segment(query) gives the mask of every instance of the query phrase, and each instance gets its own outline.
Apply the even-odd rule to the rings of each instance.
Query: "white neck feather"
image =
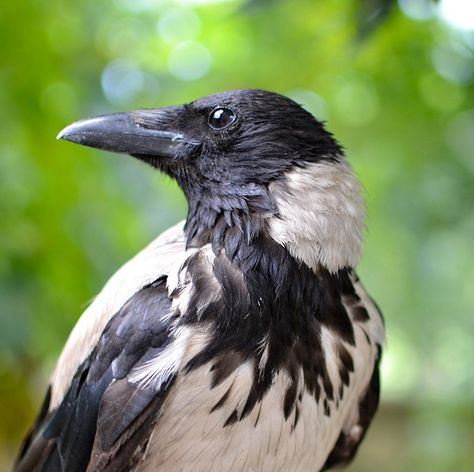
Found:
[[[271,237],[279,243],[285,246],[294,257],[302,261],[315,271],[320,264],[333,273],[345,267],[355,267],[360,259],[363,233],[365,226],[365,205],[360,184],[343,156],[337,161],[312,163],[303,168],[295,169],[288,174],[286,180],[274,182],[270,186],[270,191],[277,205],[279,215],[271,218],[269,224]]]

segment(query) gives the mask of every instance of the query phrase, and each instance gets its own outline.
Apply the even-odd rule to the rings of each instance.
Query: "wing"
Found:
[[[101,292],[84,313],[72,331],[55,368],[42,409],[31,431],[25,440],[17,460],[16,469],[20,471],[42,470],[48,458],[56,457],[64,448],[65,436],[58,435],[61,425],[71,432],[71,426],[64,422],[68,414],[72,425],[73,411],[67,406],[79,399],[94,398],[105,402],[119,395],[132,394],[125,387],[123,366],[131,366],[133,362],[139,362],[137,354],[132,352],[133,347],[147,342],[146,331],[138,331],[132,344],[127,343],[125,352],[119,350],[126,344],[122,335],[112,336],[119,319],[124,318],[118,334],[122,333],[127,321],[137,316],[150,316],[149,322],[143,326],[157,332],[153,342],[157,345],[160,338],[166,344],[166,339],[156,331],[164,328],[163,333],[167,333],[164,300],[166,293],[164,285],[167,275],[177,273],[182,262],[193,252],[185,250],[182,222],[164,233],[120,269],[109,281]],[[148,393],[136,390],[133,404],[139,405],[140,400],[145,404]],[[113,349],[104,361],[105,347],[107,339]],[[99,418],[99,408],[96,404],[91,417]],[[120,377],[114,377],[113,368],[121,367]],[[153,281],[160,281],[159,286],[153,286]],[[86,413],[79,408],[75,414]],[[152,404],[156,406],[160,396],[156,390],[158,400]],[[99,369],[103,370],[99,383]],[[90,431],[87,440],[92,440]],[[168,284],[175,282],[168,279]]]
[[[377,359],[369,385],[364,395],[359,404],[358,412],[356,421],[350,423],[341,433],[322,470],[323,471],[347,464],[352,461],[365,435],[378,407],[380,390],[379,373],[379,367],[380,355]]]
[[[161,369],[156,369],[156,360],[174,340],[171,330],[176,317],[172,313],[171,301],[166,288],[166,277],[162,277],[134,294],[109,322],[102,334],[96,347],[79,367],[63,400],[58,407],[47,413],[43,413],[16,466],[17,471],[75,471],[129,470],[145,446],[150,430],[175,378],[179,359],[168,356],[161,365]],[[147,366],[154,359],[155,377],[152,384],[134,383],[133,377]]]
[[[376,303],[370,298],[357,276],[353,273],[351,277],[351,285],[345,293],[345,299],[348,304],[346,308],[352,319],[366,334],[367,339],[372,340],[376,355],[372,374],[367,387],[360,398],[358,404],[347,420],[322,470],[326,470],[345,465],[352,461],[369,427],[378,407],[380,390],[379,368],[384,340],[384,332],[383,317]]]

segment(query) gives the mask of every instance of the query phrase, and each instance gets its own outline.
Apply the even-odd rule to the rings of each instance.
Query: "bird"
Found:
[[[80,318],[69,337],[52,374],[40,415],[24,441],[13,468],[17,472],[137,471],[142,472],[294,472],[325,471],[352,461],[378,407],[380,390],[379,367],[384,341],[384,317],[356,274],[365,228],[366,209],[362,188],[350,166],[343,149],[323,123],[291,99],[274,92],[244,89],[216,93],[183,105],[110,114],[78,121],[61,130],[58,139],[134,157],[175,180],[188,201],[187,219],[165,231],[115,273]]]

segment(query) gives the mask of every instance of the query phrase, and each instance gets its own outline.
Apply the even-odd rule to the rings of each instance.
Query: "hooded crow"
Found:
[[[384,338],[382,316],[356,275],[364,226],[365,209],[361,189],[337,142],[311,114],[285,96],[261,90],[238,90],[212,95],[181,106],[113,114],[76,122],[64,129],[57,138],[105,150],[132,155],[175,179],[188,200],[187,220],[166,231],[116,273],[84,313],[70,335],[52,375],[43,408],[18,457],[15,471],[247,472],[302,472],[326,470],[351,461],[377,409],[379,393],[378,367]]]

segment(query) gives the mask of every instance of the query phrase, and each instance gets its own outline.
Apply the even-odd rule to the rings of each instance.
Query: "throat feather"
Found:
[[[194,288],[183,321],[190,324],[209,323],[213,328],[211,337],[207,346],[188,362],[187,369],[195,369],[209,362],[215,364],[216,382],[222,382],[230,372],[220,367],[230,365],[226,358],[238,355],[241,363],[249,361],[254,371],[249,404],[231,421],[237,421],[250,412],[263,397],[271,386],[276,373],[283,370],[291,380],[284,415],[289,415],[295,402],[296,385],[302,384],[318,402],[321,396],[332,402],[335,398],[333,383],[327,367],[327,361],[322,336],[323,328],[330,331],[335,340],[348,345],[354,345],[354,333],[352,323],[342,302],[342,291],[349,282],[349,272],[346,268],[333,275],[321,266],[316,273],[292,256],[287,249],[262,233],[249,244],[242,236],[229,255],[226,249],[226,239],[230,237],[229,232],[224,232],[224,243],[211,260],[197,253],[188,261],[187,272]],[[209,294],[202,288],[211,285],[211,279],[217,283],[218,295],[213,290],[211,299],[201,299]]]

